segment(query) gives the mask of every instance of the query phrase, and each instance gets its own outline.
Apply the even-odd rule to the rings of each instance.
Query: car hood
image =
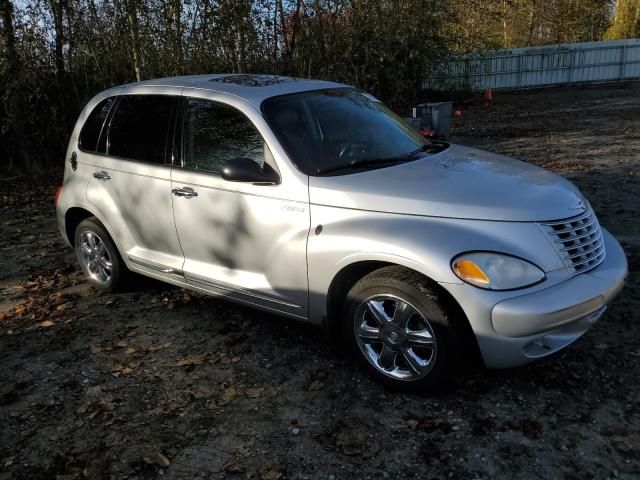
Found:
[[[561,219],[574,216],[584,211],[586,202],[577,188],[564,178],[536,166],[504,156],[458,145],[451,145],[448,149],[436,154],[425,156],[417,160],[388,167],[362,171],[357,173],[335,176],[309,177],[310,203],[314,204],[381,212],[455,218],[512,221],[537,221]]]

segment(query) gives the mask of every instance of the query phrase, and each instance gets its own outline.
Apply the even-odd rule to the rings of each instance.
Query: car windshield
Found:
[[[291,158],[301,171],[309,175],[316,175],[328,173],[348,173],[359,168],[372,168],[420,158],[418,153],[428,150],[442,150],[447,144],[434,144],[416,131],[372,95],[352,88],[337,88],[284,95],[265,100],[262,104],[263,115]]]

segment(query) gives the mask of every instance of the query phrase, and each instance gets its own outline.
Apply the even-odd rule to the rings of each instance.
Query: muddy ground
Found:
[[[242,307],[148,282],[125,294],[100,294],[89,288],[77,270],[72,252],[64,246],[57,234],[51,199],[58,175],[0,180],[0,479],[203,478],[286,478],[333,479],[356,478],[575,479],[640,478],[640,106],[640,84],[496,94],[491,105],[478,100],[462,106],[463,117],[456,118],[453,133],[458,141],[513,155],[553,170],[575,181],[591,201],[602,223],[622,241],[630,262],[629,284],[601,321],[576,344],[553,357],[522,368],[505,371],[474,370],[442,394],[426,397],[390,392],[372,382],[352,362],[337,355],[319,330]]]

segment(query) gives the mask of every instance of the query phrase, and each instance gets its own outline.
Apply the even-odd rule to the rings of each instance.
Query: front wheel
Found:
[[[346,333],[351,340],[352,348],[365,369],[379,382],[398,389],[420,392],[432,390],[451,376],[455,362],[453,356],[460,354],[458,336],[439,292],[423,278],[408,270],[398,267],[386,267],[375,271],[358,281],[352,288],[345,303]]]

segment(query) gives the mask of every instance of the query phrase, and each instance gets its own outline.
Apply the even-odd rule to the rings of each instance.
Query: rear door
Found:
[[[125,94],[119,96],[99,142],[104,142],[105,155],[94,155],[92,176],[87,189],[87,198],[99,211],[122,254],[139,268],[145,271],[180,274],[183,259],[173,219],[172,210],[170,151],[174,117],[179,97],[159,91],[152,91],[148,94]]]
[[[173,195],[174,217],[185,259],[183,268],[185,279],[191,284],[234,299],[301,318],[307,317],[308,289],[306,245],[309,228],[308,190],[306,184],[297,189],[288,187],[287,177],[278,186],[225,181],[220,174],[224,162],[235,157],[249,158],[261,165],[266,162],[278,171],[272,152],[261,133],[248,115],[258,112],[241,111],[238,107],[205,98],[184,97],[182,114],[179,123],[183,141],[178,143],[178,161],[172,172],[172,190],[181,194]]]

